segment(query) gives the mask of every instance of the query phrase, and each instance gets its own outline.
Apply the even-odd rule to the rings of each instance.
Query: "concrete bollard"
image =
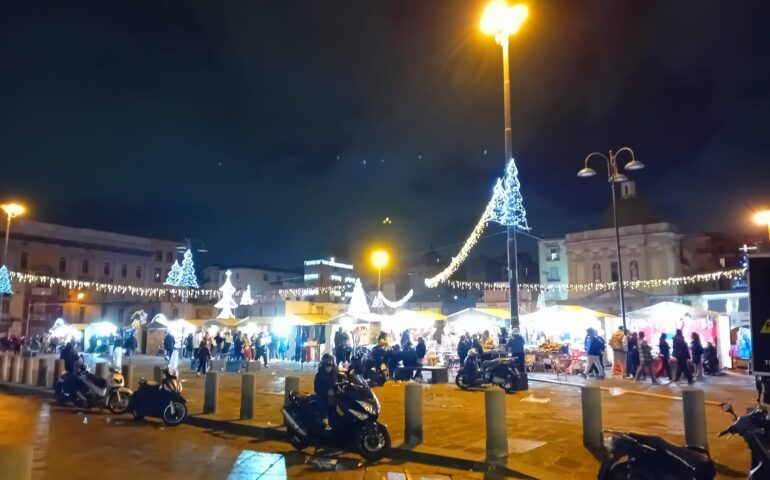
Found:
[[[682,392],[684,420],[685,440],[686,445],[692,447],[699,447],[708,450],[706,425],[705,398],[703,390],[695,388],[685,388]]]
[[[506,459],[508,455],[508,449],[506,425],[506,419],[505,392],[501,390],[487,390],[485,394],[486,436],[486,458],[490,461],[497,461]]]
[[[133,381],[133,376],[134,366],[131,364],[124,364],[121,368],[122,374],[124,378],[124,384],[127,388],[132,389]]]
[[[161,366],[155,366],[153,369],[153,380],[158,383],[161,383],[163,378],[163,367]]]
[[[65,371],[65,361],[61,359],[57,359],[54,363],[54,368],[53,383],[56,384],[56,382],[60,380],[62,376]]]
[[[241,404],[240,411],[240,419],[254,419],[254,403],[256,392],[256,375],[253,373],[244,373],[242,377]]]
[[[211,370],[218,371],[224,371],[226,363],[224,359],[213,359],[211,362]]]
[[[219,378],[219,372],[215,371],[210,371],[205,374],[204,398],[203,414],[212,414],[216,413],[217,409]]]
[[[419,384],[405,384],[405,398],[404,402],[405,408],[405,424],[404,437],[406,445],[414,446],[423,442],[423,416],[422,411],[423,409],[422,388]]]
[[[22,383],[26,385],[35,385],[34,370],[34,359],[31,357],[24,357],[22,363]]]
[[[7,354],[2,354],[0,357],[0,381],[7,382],[9,379],[9,368],[11,357]]]
[[[109,371],[108,368],[108,364],[104,362],[99,362],[95,364],[95,375],[100,378],[104,378],[104,379],[108,378]]]
[[[37,378],[37,387],[48,387],[48,360],[44,358],[40,358],[38,363]]]
[[[583,443],[586,448],[590,450],[603,448],[602,416],[601,405],[601,391],[598,386],[586,385],[581,387],[583,438]]]
[[[251,373],[259,371],[261,368],[260,363],[257,361],[246,362],[246,371],[247,373]]]
[[[6,446],[0,446],[0,470],[3,474],[3,478],[17,480],[30,480],[32,477],[33,451],[31,447],[12,446],[8,445]]]
[[[21,356],[15,355],[11,357],[10,368],[9,381],[13,383],[20,383],[20,370]]]

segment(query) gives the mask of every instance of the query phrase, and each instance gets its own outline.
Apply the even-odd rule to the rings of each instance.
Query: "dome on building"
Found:
[[[636,195],[635,183],[631,181],[620,183],[620,194],[616,202],[618,221],[618,227],[634,225],[657,223],[661,221],[648,205]],[[602,218],[602,228],[614,228],[612,208],[611,205],[604,214]]]

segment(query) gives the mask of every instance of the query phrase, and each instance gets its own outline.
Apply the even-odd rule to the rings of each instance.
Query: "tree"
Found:
[[[356,279],[348,311],[349,315],[366,315],[370,313],[367,298],[360,279]]]
[[[177,259],[175,261],[168,273],[167,278],[163,285],[178,287],[179,286],[181,270],[181,267]]]
[[[238,303],[233,299],[236,289],[230,281],[231,271],[227,269],[226,274],[226,278],[224,283],[218,290],[222,293],[222,297],[214,306],[222,310],[217,317],[222,319],[229,318],[235,318],[232,309],[237,307]]]
[[[182,263],[180,268],[177,286],[185,288],[199,288],[193,262],[191,249],[188,249],[184,254]]]
[[[240,305],[243,306],[248,306],[253,305],[254,302],[252,298],[250,287],[248,284],[246,288],[243,292],[241,298]]]
[[[14,294],[11,286],[10,277],[9,271],[4,264],[0,269],[0,296],[8,294],[9,295]]]
[[[529,230],[526,217],[526,211],[523,204],[523,198],[520,191],[520,184],[518,178],[518,171],[514,159],[511,159],[506,167],[505,173],[503,178],[499,179],[493,190],[493,207],[489,217],[489,221],[493,221],[502,225],[513,227],[522,230]]]

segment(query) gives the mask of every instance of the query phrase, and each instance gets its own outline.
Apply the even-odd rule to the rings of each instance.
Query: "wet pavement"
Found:
[[[288,444],[277,442],[259,442],[249,438],[216,433],[184,425],[170,429],[155,421],[137,422],[126,416],[115,416],[97,412],[85,412],[30,398],[0,394],[0,453],[5,446],[32,448],[32,479],[132,479],[151,478],[155,480],[186,479],[271,480],[300,478],[315,479],[405,480],[410,479],[482,479],[480,474],[424,465],[385,463],[365,467],[357,457],[313,457],[294,451]],[[0,473],[2,480],[13,480],[6,471]]]

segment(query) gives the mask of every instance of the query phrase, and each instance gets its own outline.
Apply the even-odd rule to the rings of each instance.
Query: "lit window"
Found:
[[[595,263],[593,266],[593,282],[596,283],[600,283],[601,281],[601,268],[599,264]]]
[[[560,249],[557,247],[554,247],[550,248],[549,253],[548,260],[551,261],[559,261],[560,259]]]

